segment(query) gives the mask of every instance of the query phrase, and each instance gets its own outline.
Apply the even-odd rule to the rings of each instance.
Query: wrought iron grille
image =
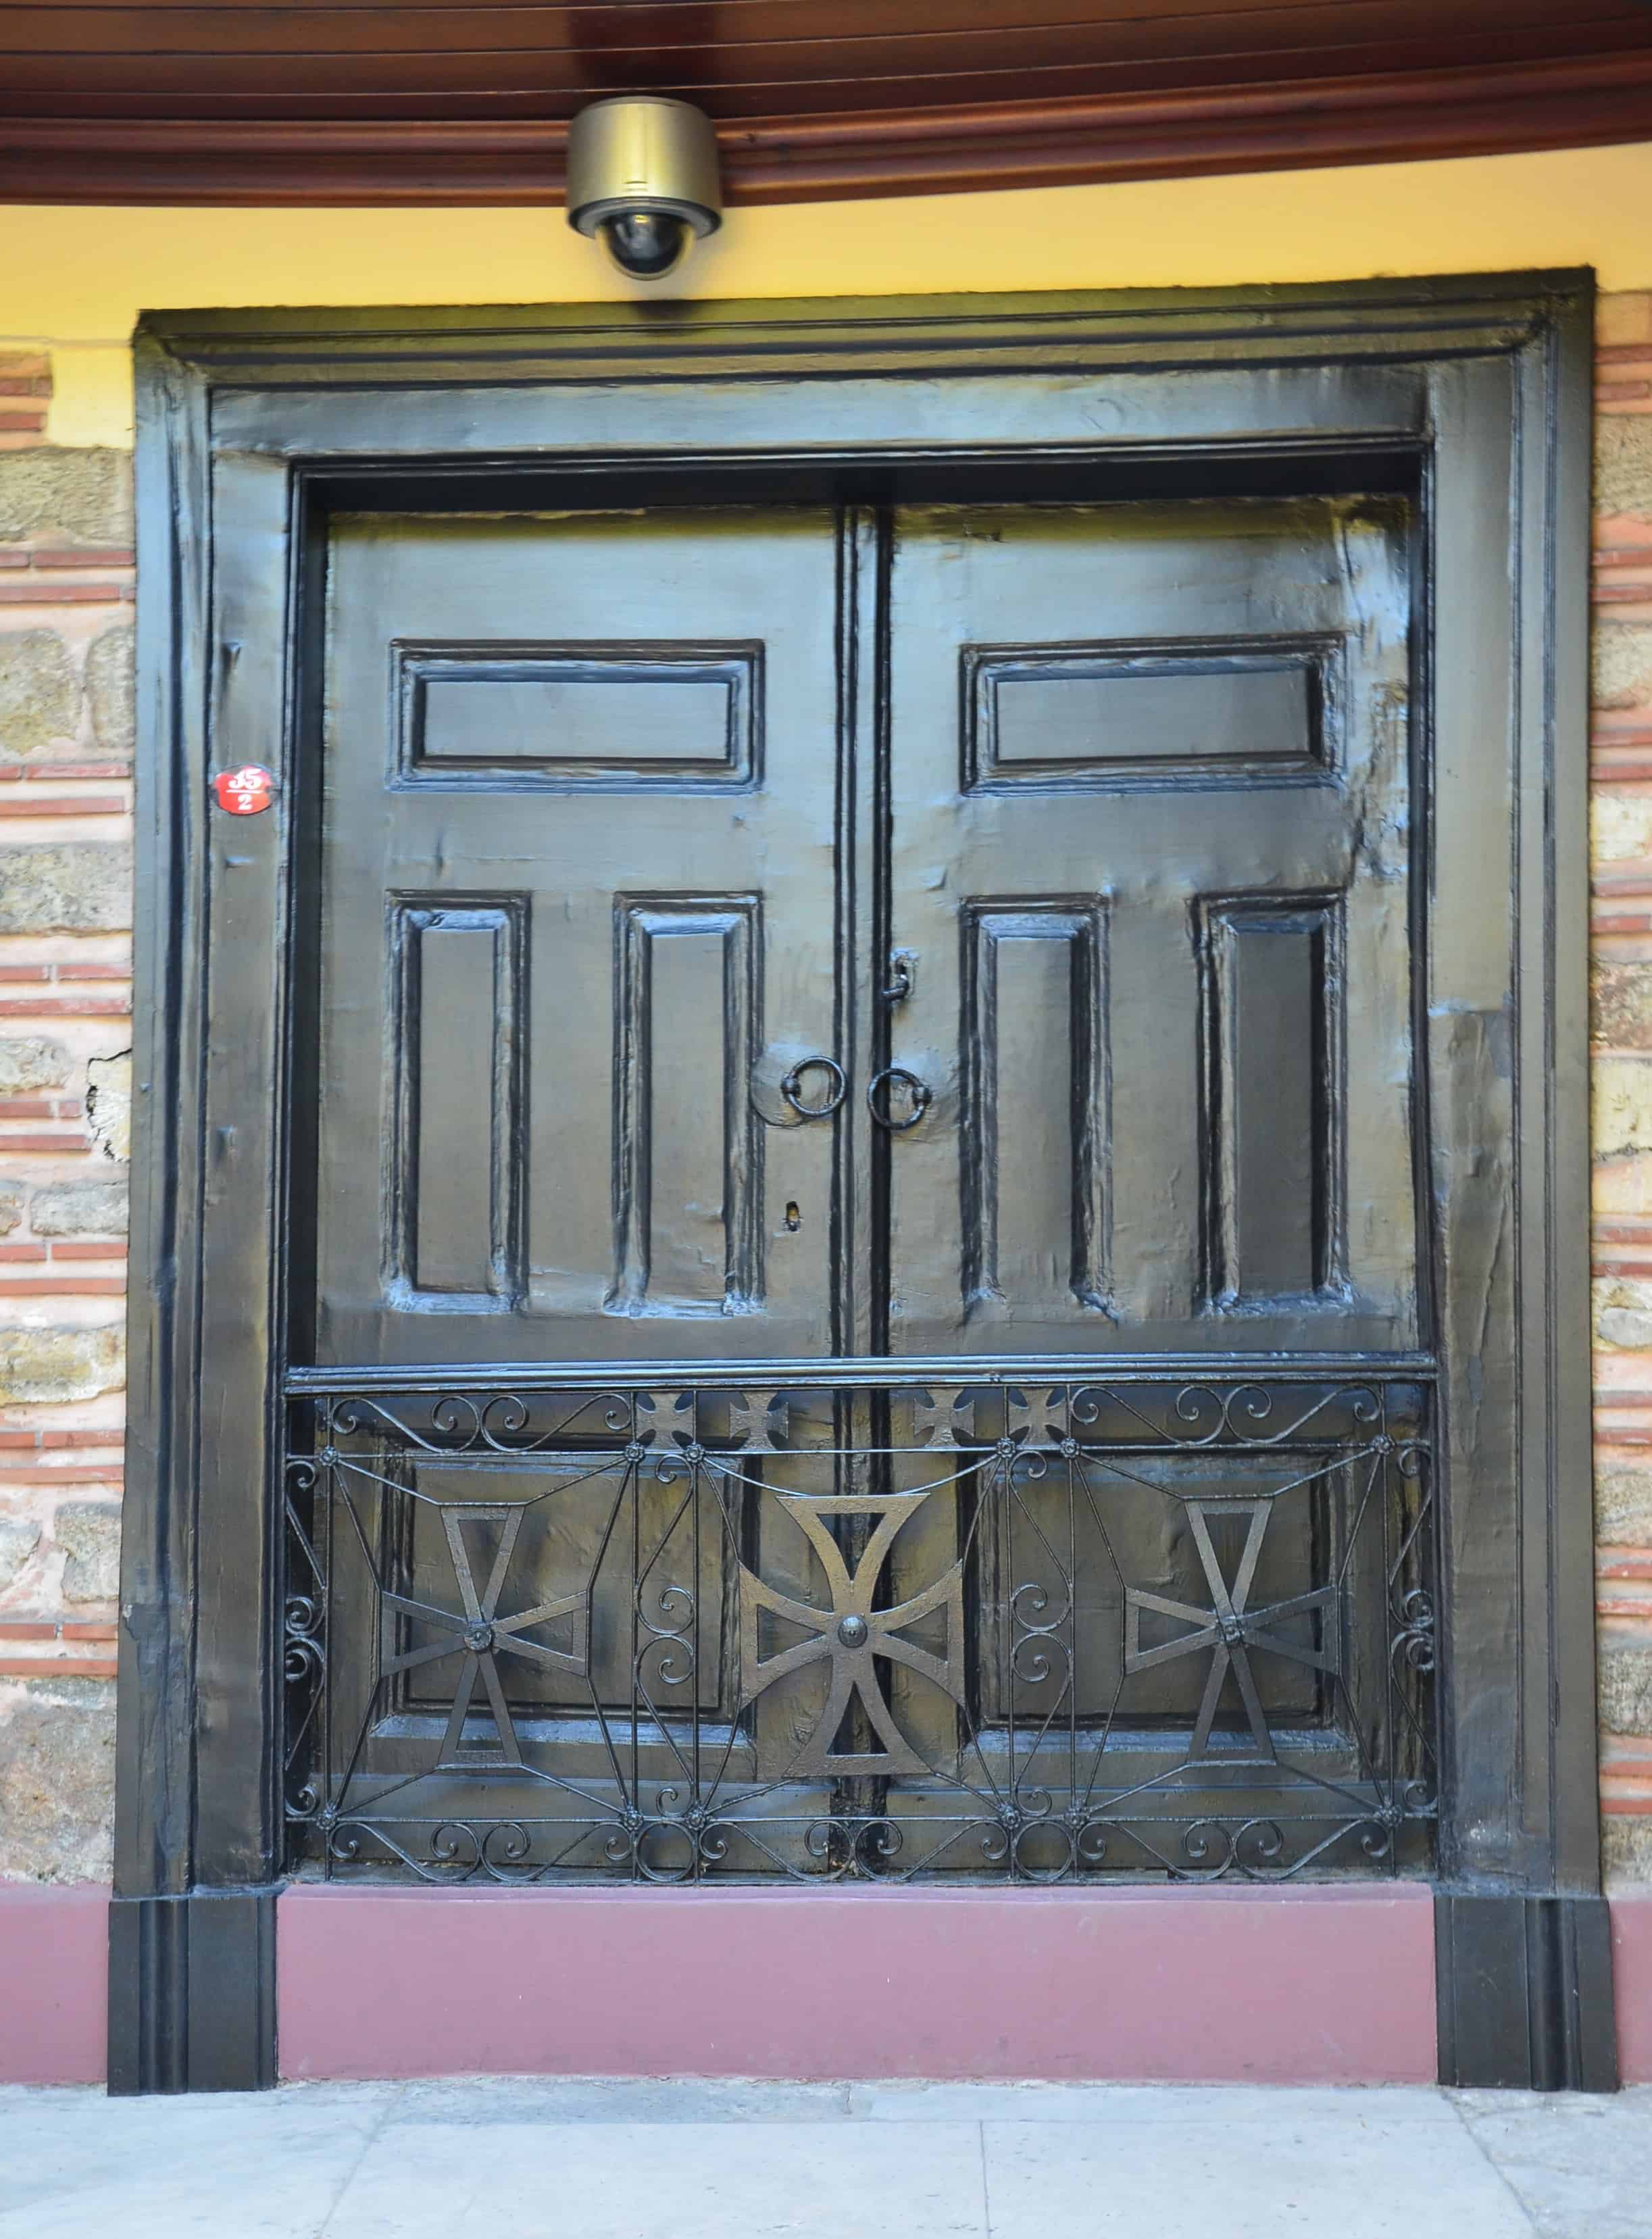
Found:
[[[570,1877],[715,1882],[763,1876],[892,1882],[945,1874],[1046,1882],[1129,1873],[1193,1879],[1426,1867],[1436,1813],[1434,1504],[1427,1384],[1406,1376],[1135,1374],[1053,1384],[983,1376],[919,1380],[892,1365],[852,1384],[587,1382],[297,1378],[288,1477],[288,1810],[295,1855],[328,1873],[527,1883]]]

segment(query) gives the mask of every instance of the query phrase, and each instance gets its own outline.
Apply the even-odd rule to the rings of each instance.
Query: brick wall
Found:
[[[121,452],[53,449],[43,442],[50,369],[43,356],[0,353],[0,1874],[67,1881],[108,1874],[113,1756],[113,1670],[123,1366],[131,732],[129,463]],[[1592,781],[1596,1473],[1605,1862],[1613,1883],[1652,1882],[1652,294],[1604,298],[1601,309]]]

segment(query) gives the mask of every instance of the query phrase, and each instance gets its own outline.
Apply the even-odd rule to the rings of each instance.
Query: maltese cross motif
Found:
[[[1257,1753],[1267,1761],[1277,1761],[1277,1751],[1255,1683],[1250,1651],[1258,1649],[1330,1673],[1340,1670],[1335,1627],[1326,1622],[1321,1631],[1326,1646],[1317,1651],[1277,1631],[1289,1618],[1333,1609],[1339,1594],[1330,1585],[1253,1610],[1247,1605],[1273,1504],[1258,1502],[1185,1503],[1185,1511],[1212,1601],[1207,1609],[1131,1587],[1125,1590],[1125,1671],[1129,1675],[1209,1650],[1212,1659],[1190,1746],[1191,1758],[1206,1757],[1217,1709],[1230,1671],[1237,1683]],[[1249,1529],[1231,1585],[1225,1579],[1209,1531],[1208,1517],[1211,1513],[1250,1515]],[[1145,1610],[1191,1628],[1169,1642],[1143,1649],[1140,1639],[1141,1614]]]
[[[466,1505],[443,1508],[441,1520],[463,1610],[458,1613],[386,1591],[382,1605],[419,1625],[440,1630],[439,1639],[383,1659],[381,1676],[390,1678],[460,1652],[463,1657],[436,1770],[470,1770],[518,1766],[523,1762],[497,1666],[500,1655],[511,1655],[544,1669],[585,1676],[588,1656],[588,1608],[584,1589],[505,1618],[499,1615],[499,1604],[521,1530],[525,1510],[520,1505]],[[467,1525],[498,1525],[501,1537],[485,1583],[479,1588],[465,1534]],[[479,1680],[485,1691],[497,1735],[497,1746],[466,1745],[463,1730]],[[530,1629],[570,1615],[574,1618],[574,1646],[565,1652],[521,1637]]]
[[[872,1596],[897,1535],[915,1510],[932,1497],[932,1489],[879,1499],[852,1496],[774,1496],[810,1541],[827,1582],[831,1602],[827,1608],[780,1592],[744,1566],[740,1573],[741,1706],[782,1679],[821,1660],[829,1664],[828,1698],[817,1724],[791,1769],[798,1774],[883,1776],[929,1771],[900,1731],[874,1670],[874,1658],[885,1658],[923,1677],[961,1705],[963,1698],[963,1560],[958,1560],[926,1589],[893,1607],[873,1608]],[[857,1693],[882,1748],[859,1754],[837,1751],[832,1746],[853,1695]],[[879,1518],[853,1574],[830,1531],[829,1517],[859,1515]],[[759,1648],[760,1616],[765,1611],[804,1631],[808,1637],[764,1658]],[[944,1617],[945,1652],[938,1655],[899,1636],[938,1611]]]

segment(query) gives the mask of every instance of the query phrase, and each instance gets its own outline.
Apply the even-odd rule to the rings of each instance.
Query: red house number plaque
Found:
[[[275,781],[271,772],[262,766],[249,765],[216,774],[211,781],[219,807],[234,815],[249,815],[260,813],[271,806]]]

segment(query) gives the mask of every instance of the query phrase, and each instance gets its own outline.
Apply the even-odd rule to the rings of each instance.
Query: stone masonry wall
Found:
[[[132,570],[129,458],[120,451],[54,449],[43,441],[50,369],[43,356],[0,352],[0,1878],[100,1879],[109,1873],[129,1106]],[[1592,754],[1596,1483],[1605,1863],[1610,1883],[1652,1882],[1652,293],[1603,298],[1600,318]]]
[[[0,352],[0,1875],[57,1880],[107,1879],[110,1870],[116,1626],[123,1408],[129,1020],[133,588],[129,455],[114,450],[50,448],[43,441],[50,368],[43,356]]]
[[[1597,1588],[1604,1861],[1611,1882],[1652,1881],[1652,294],[1603,298],[1598,332],[1591,816],[1594,902],[1591,930]]]

